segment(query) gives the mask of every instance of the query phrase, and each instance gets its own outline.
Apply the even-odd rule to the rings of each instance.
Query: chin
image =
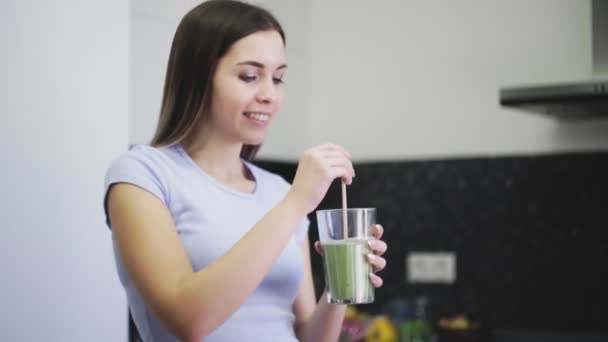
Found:
[[[248,145],[260,145],[264,142],[265,136],[258,137],[254,137],[250,136],[245,139],[243,139],[243,144]]]

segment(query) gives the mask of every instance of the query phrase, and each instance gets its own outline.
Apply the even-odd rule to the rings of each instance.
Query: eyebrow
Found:
[[[250,65],[259,68],[264,69],[265,67],[266,66],[262,63],[254,61],[244,61],[236,64],[239,65]],[[287,64],[283,64],[277,68],[277,70],[285,68],[287,68]]]

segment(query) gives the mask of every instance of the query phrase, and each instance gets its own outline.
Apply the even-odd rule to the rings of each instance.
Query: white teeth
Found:
[[[248,115],[249,117],[259,121],[268,121],[269,117],[269,115],[268,114],[258,113],[248,113]]]

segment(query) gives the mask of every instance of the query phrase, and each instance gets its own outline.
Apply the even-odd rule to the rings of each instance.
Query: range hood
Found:
[[[500,104],[502,105],[554,116],[563,119],[604,118],[608,118],[608,80],[596,80],[583,82],[558,84],[549,84],[533,86],[514,87],[504,88],[500,89]]]
[[[592,65],[593,72],[591,77],[580,82],[530,85],[504,88],[500,89],[500,105],[551,115],[563,119],[608,118],[608,1],[602,0],[591,0],[591,45]]]

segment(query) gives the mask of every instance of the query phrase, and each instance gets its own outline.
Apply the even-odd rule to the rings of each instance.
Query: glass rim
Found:
[[[364,207],[366,208],[347,208],[346,210],[347,212],[356,211],[376,211],[376,208],[368,207]],[[325,213],[325,212],[329,213],[338,211],[342,212],[346,209],[341,208],[338,208],[334,209],[322,209],[316,210],[316,212],[320,212]]]

